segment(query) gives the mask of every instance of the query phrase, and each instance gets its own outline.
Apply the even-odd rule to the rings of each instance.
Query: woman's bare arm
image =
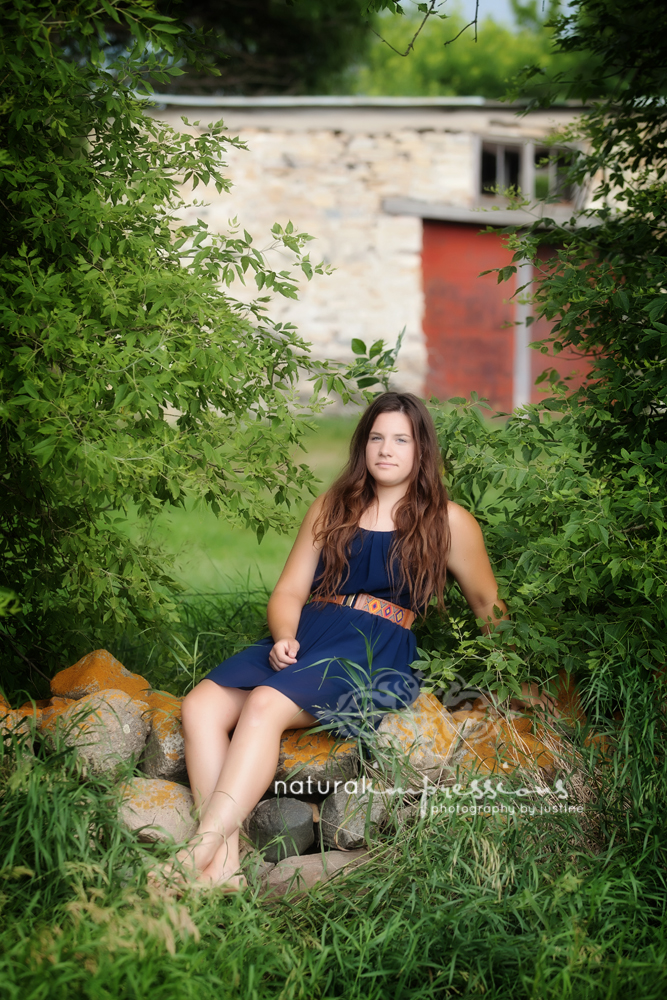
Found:
[[[485,547],[481,529],[472,515],[456,504],[450,503],[448,507],[452,543],[448,567],[457,582],[476,617],[484,621],[483,631],[488,632],[498,621],[508,617],[506,605],[497,596],[497,586]],[[554,707],[553,700],[534,683],[522,682],[521,687],[521,697],[514,697],[510,704],[513,709],[542,708],[558,716],[560,712]],[[494,606],[502,612],[500,620],[494,612]]]
[[[451,545],[448,563],[448,570],[456,580],[467,602],[477,618],[484,621],[483,631],[487,632],[500,620],[507,617],[507,608],[497,595],[498,590],[479,525],[473,515],[457,504],[449,502],[448,509]],[[494,612],[494,606],[502,612],[500,618]]]
[[[299,645],[295,638],[301,613],[309,595],[313,579],[317,566],[321,545],[316,545],[313,536],[313,527],[320,512],[323,497],[319,497],[310,507],[305,517],[284,568],[268,603],[267,618],[274,644],[268,660],[275,671],[295,663]]]

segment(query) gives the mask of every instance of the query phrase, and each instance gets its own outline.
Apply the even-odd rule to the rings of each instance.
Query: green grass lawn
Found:
[[[270,590],[275,584],[293,543],[295,531],[285,535],[269,532],[259,544],[253,531],[239,527],[232,527],[209,511],[171,509],[163,512],[155,521],[152,530],[153,537],[158,538],[166,551],[176,556],[176,575],[189,592],[210,594],[238,590],[249,590],[263,583]],[[299,461],[307,463],[322,482],[322,491],[328,487],[342,468],[347,458],[350,438],[357,421],[357,417],[327,417],[318,419],[316,429],[308,432],[304,439],[306,453],[300,452]],[[305,505],[299,514],[305,513]]]

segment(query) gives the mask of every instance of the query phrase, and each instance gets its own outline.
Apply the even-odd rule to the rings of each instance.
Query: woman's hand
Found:
[[[301,644],[295,639],[281,639],[275,643],[269,655],[269,663],[274,671],[279,671],[292,664],[297,662],[297,654]]]

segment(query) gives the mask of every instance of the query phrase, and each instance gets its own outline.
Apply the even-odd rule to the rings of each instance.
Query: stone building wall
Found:
[[[472,212],[480,203],[494,201],[479,196],[481,141],[540,138],[571,117],[573,112],[538,113],[518,120],[512,110],[477,99],[376,100],[366,104],[358,99],[247,99],[201,98],[201,104],[185,106],[183,97],[169,99],[150,113],[182,130],[181,115],[204,124],[223,118],[229,130],[247,143],[248,151],[230,149],[226,157],[232,193],[219,195],[212,186],[194,193],[210,204],[188,210],[188,218],[202,217],[213,231],[224,232],[233,216],[252,234],[258,247],[269,246],[272,223],[290,221],[316,238],[310,246],[311,258],[332,264],[335,273],[303,283],[298,302],[276,296],[270,310],[273,318],[294,323],[319,358],[349,359],[351,338],[357,337],[369,343],[381,338],[392,345],[402,328],[406,329],[396,382],[400,389],[422,393],[426,379],[427,353],[422,324],[424,305],[422,274],[422,217],[442,206]],[[413,202],[409,210],[386,208],[402,199]],[[472,216],[484,226],[492,217]],[[232,289],[232,293],[244,298],[250,293]]]

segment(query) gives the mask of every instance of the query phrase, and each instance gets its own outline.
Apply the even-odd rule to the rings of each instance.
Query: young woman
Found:
[[[221,663],[184,699],[182,716],[187,766],[193,795],[201,817],[197,834],[180,860],[193,868],[199,883],[239,888],[239,826],[271,784],[277,765],[281,735],[286,728],[306,728],[323,721],[343,730],[359,732],[389,710],[411,704],[420,689],[409,665],[416,657],[416,643],[409,626],[434,595],[441,606],[447,572],[455,578],[474,614],[491,628],[506,607],[497,597],[497,587],[477,522],[471,514],[447,500],[434,424],[423,404],[414,395],[389,392],[378,397],[364,413],[352,439],[349,462],[338,481],[310,507],[267,608],[271,637]]]

